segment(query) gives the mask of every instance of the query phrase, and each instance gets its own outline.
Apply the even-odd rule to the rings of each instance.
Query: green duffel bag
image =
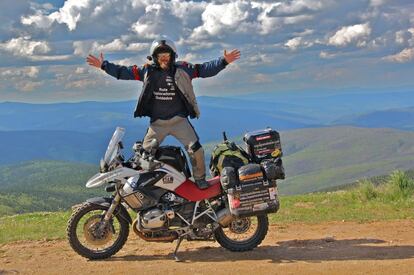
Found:
[[[237,146],[234,142],[224,141],[223,143],[216,145],[212,152],[209,168],[210,168],[210,172],[212,176],[218,176],[221,172],[224,167],[232,167],[237,170],[240,167],[248,163],[249,163],[249,159],[248,155],[241,147]]]

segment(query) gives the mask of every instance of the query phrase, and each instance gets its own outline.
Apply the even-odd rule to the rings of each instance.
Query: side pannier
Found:
[[[240,217],[245,217],[277,212],[279,208],[279,203],[277,191],[276,181],[265,180],[265,176],[263,172],[260,164],[256,164],[250,163],[239,168],[237,173],[238,175],[238,184],[230,188],[227,188],[227,192],[229,207],[231,214]]]

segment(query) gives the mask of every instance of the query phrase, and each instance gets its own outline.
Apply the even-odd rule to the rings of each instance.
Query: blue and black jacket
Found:
[[[188,112],[191,118],[198,118],[200,114],[192,84],[192,79],[202,77],[200,78],[213,77],[226,67],[227,63],[223,56],[214,60],[200,64],[192,64],[185,62],[176,62],[173,67],[174,73],[174,77],[176,84],[185,103]],[[151,108],[150,104],[152,93],[155,89],[154,85],[158,82],[153,79],[153,71],[158,69],[155,64],[147,64],[141,67],[135,66],[122,66],[111,63],[105,60],[102,64],[101,68],[110,75],[118,79],[129,80],[136,80],[143,81],[143,87],[134,112],[134,117],[151,116]]]

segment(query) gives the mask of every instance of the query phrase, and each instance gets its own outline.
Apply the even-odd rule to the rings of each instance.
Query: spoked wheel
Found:
[[[70,218],[67,227],[67,237],[72,248],[81,256],[91,259],[102,259],[110,257],[119,251],[123,246],[128,238],[129,230],[129,223],[119,216],[114,216],[107,224],[103,220],[107,208],[103,206],[87,203],[77,208]]]
[[[251,216],[253,217],[239,218],[231,222],[227,228],[218,228],[215,232],[215,237],[219,244],[223,247],[231,251],[246,251],[251,250],[258,246],[266,236],[268,229],[268,220],[267,216]]]

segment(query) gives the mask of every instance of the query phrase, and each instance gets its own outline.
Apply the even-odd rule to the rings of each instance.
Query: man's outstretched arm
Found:
[[[241,54],[239,50],[235,49],[227,53],[227,50],[224,50],[224,52],[223,56],[215,60],[208,62],[207,62],[200,64],[196,64],[194,67],[196,71],[194,72],[195,77],[210,77],[215,75],[223,69],[229,64],[232,63],[240,58]]]
[[[129,66],[129,67],[117,65],[104,60],[102,52],[98,58],[90,54],[86,59],[87,63],[92,66],[103,70],[110,75],[118,79],[129,80],[141,80],[142,82],[144,72],[136,66]]]

